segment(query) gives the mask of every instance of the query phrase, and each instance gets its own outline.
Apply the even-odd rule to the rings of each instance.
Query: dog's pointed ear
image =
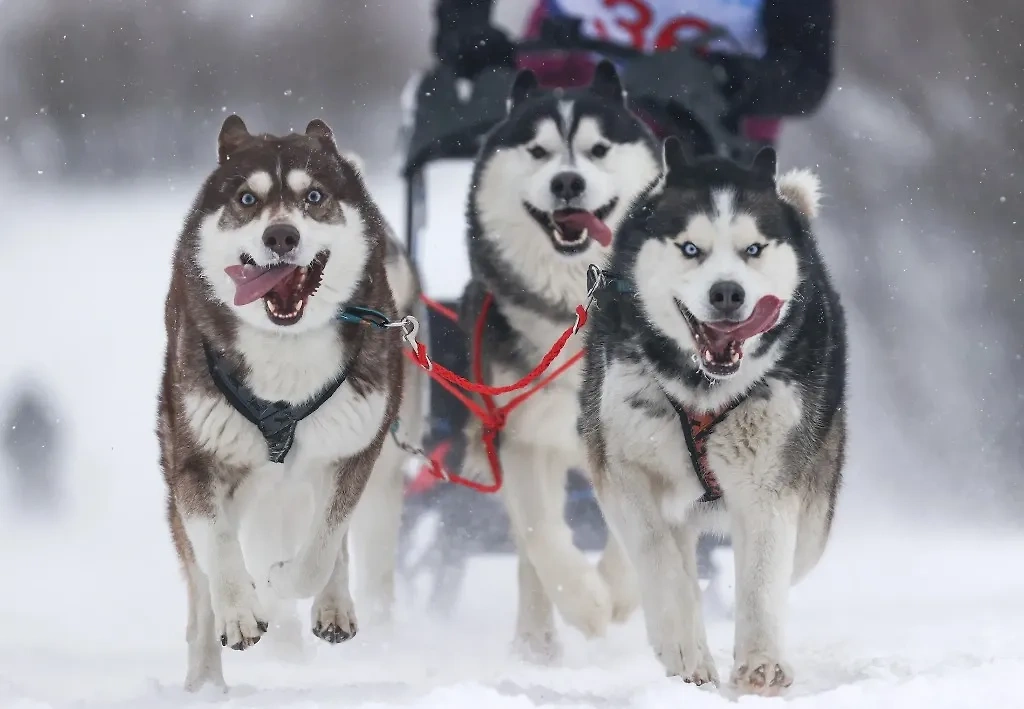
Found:
[[[350,164],[357,172],[361,174],[365,173],[365,162],[361,155],[353,151],[345,151],[340,153],[340,156]]]
[[[821,185],[818,176],[808,169],[793,169],[779,177],[776,184],[779,197],[810,220],[818,216],[821,197]]]
[[[663,169],[668,182],[683,175],[693,164],[693,158],[688,149],[677,136],[671,135],[664,140],[662,153],[663,161]]]
[[[233,114],[226,118],[222,125],[218,139],[218,161],[222,164],[226,162],[232,153],[248,140],[251,136],[244,122],[238,115]]]
[[[777,157],[774,148],[767,146],[759,150],[754,158],[751,168],[753,171],[763,177],[775,180],[777,169]]]
[[[322,119],[312,119],[306,127],[305,133],[307,136],[317,138],[323,143],[325,143],[337,151],[337,146],[332,129]]]
[[[517,74],[512,85],[509,96],[506,103],[507,112],[511,112],[512,109],[523,101],[539,88],[539,83],[536,75],[532,70],[524,69]]]
[[[597,64],[589,90],[597,95],[616,103],[625,104],[626,100],[626,93],[615,65],[607,59],[603,59]]]

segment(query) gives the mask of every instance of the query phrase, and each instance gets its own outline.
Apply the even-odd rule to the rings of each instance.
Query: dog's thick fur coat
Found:
[[[355,168],[341,156],[327,125],[313,120],[303,135],[251,135],[237,115],[225,120],[218,142],[219,163],[199,192],[176,245],[165,311],[167,344],[157,426],[162,466],[169,493],[167,511],[174,544],[185,571],[189,605],[187,689],[194,690],[207,683],[222,685],[221,645],[241,650],[255,644],[269,627],[268,599],[313,598],[312,629],[317,636],[334,643],[354,636],[356,619],[349,590],[346,535],[351,515],[367,483],[402,398],[401,334],[339,322],[336,314],[346,303],[369,307],[395,318],[395,304],[386,273],[387,227]],[[344,374],[343,384],[296,426],[293,443],[282,463],[271,463],[267,440],[214,383],[208,356],[215,359],[259,399],[296,406],[312,400]],[[235,305],[235,284],[226,272],[247,264],[253,269],[294,268],[303,278],[290,292]],[[270,539],[280,555],[265,567],[242,554],[243,529]],[[304,491],[309,503],[305,514],[279,488],[291,485]],[[285,519],[268,521],[259,514],[268,510]]]
[[[776,180],[774,152],[764,150],[749,170],[715,157],[691,162],[675,140],[665,142],[666,176],[636,203],[616,235],[608,272],[611,282],[601,292],[588,337],[580,421],[601,506],[613,532],[625,546],[637,574],[650,644],[669,673],[694,683],[719,682],[706,641],[695,562],[696,537],[705,529],[732,534],[737,569],[734,683],[744,692],[775,694],[791,684],[793,675],[783,652],[783,629],[788,587],[816,565],[829,535],[841,476],[846,440],[846,343],[843,311],[812,234],[810,219],[817,212],[818,182],[810,173],[791,173]],[[688,442],[689,417],[725,413],[705,440],[706,459],[723,495],[715,502],[700,502],[704,492]],[[724,347],[709,338],[710,329],[749,321],[762,301],[784,303],[773,326]]]
[[[508,117],[489,134],[475,164],[468,208],[471,279],[462,299],[462,322],[467,332],[473,332],[488,293],[493,300],[485,320],[481,351],[483,378],[489,385],[502,386],[516,382],[535,366],[575,318],[574,308],[585,301],[587,265],[603,261],[608,251],[588,230],[556,225],[558,214],[573,213],[614,231],[632,201],[660,172],[655,140],[639,120],[626,108],[624,90],[611,63],[600,64],[590,87],[573,91],[543,91],[530,71],[520,73],[511,89]],[[576,427],[581,367],[576,364],[513,411],[499,437],[499,454],[504,474],[502,493],[519,553],[519,603],[516,631],[516,645],[526,656],[547,661],[559,653],[553,610],[587,636],[602,635],[610,621],[625,619],[637,606],[636,590],[620,547],[613,540],[596,569],[575,546],[565,516],[567,471],[586,468],[585,454]],[[491,473],[479,446],[480,428],[474,420],[467,431],[470,447],[466,466],[489,478]],[[579,352],[583,337],[574,338],[552,365],[552,371]],[[495,397],[499,406],[508,402],[513,395]]]

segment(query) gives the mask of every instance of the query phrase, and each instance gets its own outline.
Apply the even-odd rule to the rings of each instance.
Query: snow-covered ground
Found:
[[[39,184],[5,214],[0,275],[8,295],[0,360],[0,404],[10,380],[22,372],[39,372],[55,390],[72,448],[67,460],[67,502],[59,521],[25,518],[0,505],[0,708],[17,709],[120,707],[126,709],[220,705],[234,707],[512,707],[728,707],[735,699],[665,678],[646,644],[639,616],[601,640],[588,643],[566,628],[566,658],[555,668],[520,663],[508,654],[515,603],[515,569],[508,558],[482,559],[474,564],[455,616],[447,623],[427,618],[406,598],[392,629],[364,624],[357,639],[335,648],[308,637],[309,659],[298,664],[277,660],[269,641],[244,653],[226,652],[225,676],[234,689],[228,696],[186,695],[179,687],[184,675],[185,594],[164,523],[163,484],[157,467],[153,417],[163,343],[162,305],[173,241],[198,180],[184,179],[144,186],[120,195]],[[930,500],[873,494],[875,482],[895,472],[865,464],[863,438],[852,454],[834,540],[819,568],[791,594],[788,643],[797,678],[787,701],[794,707],[866,708],[1024,707],[1018,680],[1024,670],[1024,534],[981,525],[967,509],[939,524],[922,513]],[[456,293],[466,273],[461,247],[461,183],[457,174],[442,177],[428,259],[427,283],[433,292]],[[710,625],[711,643],[723,677],[731,667],[731,625],[721,620]],[[397,189],[380,192],[388,214],[400,214]],[[901,506],[912,521],[894,524]],[[915,452],[900,451],[900,461],[917,459]],[[744,698],[744,706],[778,701]]]

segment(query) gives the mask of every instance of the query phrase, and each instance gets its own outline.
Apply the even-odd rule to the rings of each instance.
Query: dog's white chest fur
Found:
[[[188,422],[201,447],[213,452],[224,464],[272,471],[279,476],[303,476],[364,449],[377,433],[386,408],[386,394],[374,391],[365,396],[356,393],[350,382],[345,382],[324,404],[297,425],[294,443],[282,465],[268,463],[268,447],[260,431],[221,396],[191,393],[185,397]],[[295,406],[309,399],[340,374],[347,356],[334,331],[329,329],[295,336],[284,336],[243,327],[238,333],[238,346],[251,370],[246,385],[258,396],[268,401],[285,401]]]
[[[716,426],[707,443],[708,462],[726,493],[743,494],[752,487],[763,489],[777,487],[776,477],[787,472],[779,469],[784,448],[789,442],[789,433],[799,424],[803,411],[801,396],[797,386],[768,378],[768,395],[749,397]]]
[[[682,428],[683,424],[665,394],[643,364],[618,361],[609,366],[604,379],[600,413],[609,458],[628,460],[658,474],[667,485],[661,500],[662,514],[670,522],[681,523],[705,491],[694,469]],[[725,497],[745,494],[753,488],[772,487],[774,476],[780,475],[779,460],[789,432],[800,422],[802,410],[799,394],[795,387],[770,379],[768,397],[749,398],[725,417],[710,434],[706,447],[708,464],[720,483]]]
[[[645,366],[640,363],[616,361],[606,371],[602,389],[600,413],[608,458],[630,461],[657,474],[667,486],[663,501],[665,517],[679,518],[681,509],[683,516],[703,494],[704,490],[693,468],[679,419],[667,398]]]

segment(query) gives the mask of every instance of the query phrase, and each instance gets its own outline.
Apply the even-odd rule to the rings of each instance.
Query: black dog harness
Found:
[[[719,412],[712,414],[695,414],[689,411],[662,387],[660,387],[677,414],[689,454],[692,466],[705,493],[697,502],[704,503],[712,503],[722,498],[723,494],[717,477],[709,466],[706,445],[712,432],[746,397],[740,398]],[[608,289],[619,295],[634,297],[635,293],[624,280],[612,274],[603,271],[592,265],[588,271],[588,290],[596,294],[600,290]],[[617,307],[634,307],[636,305],[623,299],[616,302]]]
[[[294,407],[283,401],[270,402],[257,396],[241,382],[234,372],[228,370],[223,358],[217,356],[204,340],[203,345],[209,372],[215,384],[233,408],[257,427],[267,443],[270,462],[283,463],[294,442],[298,422],[311,415],[327,402],[347,379],[362,346],[361,337],[357,350],[338,376],[307,401]]]

